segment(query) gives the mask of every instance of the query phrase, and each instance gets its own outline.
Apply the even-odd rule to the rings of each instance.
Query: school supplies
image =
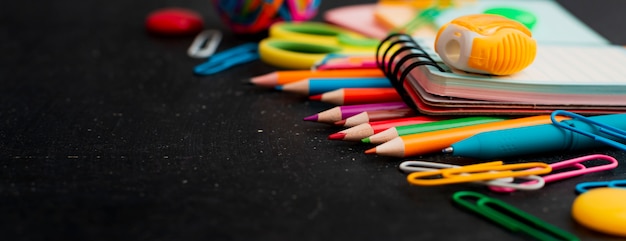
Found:
[[[543,43],[607,44],[609,42],[578,19],[556,1],[513,1],[491,0],[478,0],[460,1],[455,0],[451,1],[380,1],[375,4],[352,5],[329,10],[323,15],[326,21],[381,40],[392,30],[402,28],[424,10],[437,4],[446,9],[438,14],[433,20],[434,22],[418,29],[413,33],[408,33],[413,36],[430,37],[434,38],[437,32],[437,28],[454,19],[465,15],[481,13],[488,13],[497,14],[520,21],[532,30],[534,38]]]
[[[372,54],[378,43],[378,40],[365,38],[366,37],[356,33],[339,27],[326,24],[313,22],[291,23],[282,22],[274,24],[270,27],[269,37],[263,40],[259,44],[259,52],[262,60],[267,63],[279,67],[293,69],[308,69],[324,58],[327,54],[336,53],[355,53]]]
[[[577,184],[575,188],[577,193],[584,193],[592,189],[597,188],[626,188],[626,180],[613,180],[609,181],[603,181],[589,182],[585,182]]]
[[[388,120],[413,116],[415,116],[415,112],[411,109],[407,107],[408,108],[404,108],[389,110],[382,110],[366,111],[348,118],[335,122],[334,125],[339,126],[348,127],[352,127],[360,124],[365,123],[376,121]]]
[[[328,103],[339,105],[360,104],[368,103],[402,101],[402,100],[394,88],[388,87],[390,88],[343,88],[308,97],[310,100],[321,101]],[[390,87],[390,84],[387,79]]]
[[[363,143],[381,144],[399,136],[404,136],[412,134],[423,133],[433,131],[441,130],[474,125],[487,123],[506,120],[507,118],[502,117],[482,116],[477,116],[473,117],[464,117],[438,121],[428,123],[408,125],[400,126],[396,126],[362,139]]]
[[[407,107],[404,102],[386,102],[382,103],[367,104],[353,105],[347,105],[335,107],[321,112],[317,114],[310,116],[304,118],[305,121],[312,121],[332,124],[338,121],[355,115],[366,111],[381,110],[387,110],[402,109]]]
[[[546,222],[498,199],[492,198],[479,193],[468,191],[460,191],[453,194],[452,198],[455,203],[468,210],[476,214],[480,215],[501,226],[513,232],[521,232],[534,238],[540,240],[565,240],[572,241],[579,240],[576,236],[558,228]]]
[[[215,52],[222,38],[222,33],[217,30],[204,30],[197,35],[188,49],[187,53],[189,57],[196,58],[204,58],[211,57]]]
[[[311,68],[314,70],[318,70],[341,69],[370,69],[377,68],[375,57],[373,54],[361,55],[331,54],[326,55],[324,59],[317,63]]]
[[[581,194],[573,202],[571,210],[573,218],[580,224],[593,230],[617,236],[626,237],[626,201],[626,189],[616,188],[597,188]]]
[[[496,130],[484,133],[480,133],[466,139],[459,141],[444,149],[444,153],[451,153],[452,155],[484,159],[498,158],[529,154],[563,150],[574,150],[601,146],[605,143],[571,131],[558,126],[575,126],[577,130],[584,131],[605,139],[612,138],[595,125],[583,121],[579,118],[561,121],[559,125],[547,124],[517,128]],[[589,117],[586,119],[599,123],[621,129],[626,129],[626,114],[614,114]],[[562,112],[554,112],[552,116],[562,116]],[[566,117],[572,117],[572,115],[567,115]]]
[[[194,67],[194,73],[198,75],[209,75],[214,74],[234,66],[256,60],[260,57],[259,56],[257,46],[255,43],[247,43],[222,51],[211,56],[208,60],[201,64]]]
[[[610,123],[605,123],[601,120],[597,120],[594,118],[588,118],[581,115],[561,110],[557,110],[551,114],[553,124],[559,127],[588,137],[594,140],[620,149],[626,152],[626,145],[613,140],[616,139],[626,140],[626,132],[622,126],[623,125],[613,125]],[[585,123],[596,128],[592,130],[587,129],[567,123],[563,123],[555,120],[554,117],[558,115],[565,116]],[[600,134],[605,136],[598,135]]]
[[[184,36],[196,34],[203,30],[204,24],[202,16],[197,12],[193,10],[184,8],[164,8],[162,9],[157,9],[147,15],[145,22],[146,30],[151,33],[166,36]]]
[[[617,64],[626,60],[626,51],[622,46],[602,45],[573,45],[539,44],[535,61],[527,68],[516,74],[504,76],[494,76],[475,74],[454,70],[443,64],[440,58],[433,51],[430,43],[422,39],[414,39],[406,35],[397,34],[390,36],[382,42],[377,52],[379,66],[393,83],[398,92],[405,97],[405,101],[420,111],[429,114],[474,114],[525,115],[550,112],[556,109],[566,109],[582,113],[607,114],[626,110],[626,70]]]
[[[557,170],[568,169],[573,169],[565,171],[548,174],[541,177],[545,183],[548,183],[585,174],[602,171],[613,169],[618,166],[618,161],[613,157],[605,155],[596,154],[594,155],[589,155],[572,159],[549,164],[552,168],[553,172]],[[499,186],[490,186],[489,189],[496,192],[512,192],[516,190],[513,188],[507,188]],[[600,160],[608,162],[607,164],[588,167],[581,163],[593,161],[596,160]],[[521,185],[529,185],[535,183],[535,181],[525,182],[519,184]]]
[[[549,173],[552,169],[548,164],[539,162],[533,162],[510,164],[504,164],[500,160],[483,165],[472,165],[455,168],[449,168],[410,173],[407,177],[407,181],[413,185],[427,186],[453,184],[469,182],[481,181],[512,177],[519,177],[544,174]]]
[[[442,117],[420,116],[414,116],[416,117],[411,117],[396,119],[379,121],[367,123],[363,123],[358,125],[338,132],[333,134],[329,135],[328,139],[333,140],[358,141],[364,138],[380,132],[395,126],[404,125],[416,124],[421,123],[428,123],[444,119]]]
[[[336,8],[325,11],[323,17],[325,21],[344,28],[357,32],[366,36],[378,39],[383,39],[388,34],[389,30],[377,22],[374,15],[376,4],[361,4],[357,5],[349,5]]]
[[[546,115],[535,116],[494,122],[475,125],[435,131],[415,134],[397,137],[391,140],[366,151],[365,154],[374,154],[397,157],[405,157],[426,154],[435,152],[439,152],[451,144],[479,133],[489,131],[506,129],[519,127],[545,124],[550,122],[550,116]],[[558,117],[563,119],[567,119],[564,117]]]
[[[262,1],[238,0],[239,1],[229,0],[213,0],[212,2],[216,11],[218,12],[223,22],[228,26],[236,33],[256,33],[266,29],[275,22],[284,21],[305,21],[315,17],[321,0],[278,0],[274,1],[270,0]]]
[[[399,169],[406,173],[420,172],[427,171],[431,171],[449,168],[455,168],[483,166],[491,166],[502,165],[498,162],[491,162],[474,164],[472,165],[462,166],[440,163],[436,162],[418,161],[405,161],[399,164]],[[520,185],[513,182],[514,178],[510,177],[500,178],[491,180],[481,181],[475,181],[471,183],[474,183],[486,185],[494,185],[502,187],[506,187],[511,188],[529,190],[535,190],[541,188],[544,184],[543,180],[539,176],[533,175],[524,177],[536,181],[529,185]]]
[[[378,69],[373,69],[357,70],[347,69],[345,70],[326,70],[322,71],[300,70],[288,70],[278,71],[250,78],[250,83],[260,86],[269,87],[274,87],[278,85],[283,85],[309,78],[340,78],[345,77],[345,78],[368,77],[384,77],[383,72]]]
[[[454,165],[437,162],[419,161],[403,161],[398,167],[402,172],[407,173],[430,171],[433,171],[448,168],[460,168],[464,166]],[[489,185],[506,186],[512,188],[522,188],[528,190],[533,190],[541,188],[543,185],[543,180],[538,176],[532,175],[527,177],[537,181],[531,185],[519,186],[518,184],[512,183],[514,178],[510,177],[500,178],[491,180],[483,181],[471,182],[485,185]],[[499,165],[502,163],[496,162],[488,162],[484,163],[481,163],[469,165],[463,167],[478,166],[492,166]]]
[[[315,95],[343,88],[374,88],[391,87],[391,85],[387,78],[383,77],[360,77],[356,78],[310,78],[274,87],[277,90],[303,95]]]

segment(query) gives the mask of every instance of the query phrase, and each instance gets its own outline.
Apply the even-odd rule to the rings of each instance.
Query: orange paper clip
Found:
[[[502,187],[506,187],[514,189],[535,190],[543,187],[544,183],[543,179],[540,177],[535,175],[531,175],[523,178],[532,180],[532,184],[524,185],[522,187],[521,183],[513,183],[514,178],[512,177],[501,178],[492,180],[472,182],[473,183],[481,184],[485,185]],[[447,168],[460,168],[464,166],[448,164],[434,162],[420,161],[404,161],[399,165],[399,169],[406,173],[419,172],[430,171]],[[489,162],[485,163],[482,163],[470,165],[464,167],[488,166],[501,165],[501,162]]]
[[[407,180],[410,184],[417,185],[428,186],[481,181],[497,179],[501,178],[537,175],[549,173],[552,169],[548,164],[539,162],[533,162],[503,165],[503,161],[497,161],[492,164],[475,166],[477,165],[464,166],[459,168],[449,168],[437,170],[411,173],[407,176]]]

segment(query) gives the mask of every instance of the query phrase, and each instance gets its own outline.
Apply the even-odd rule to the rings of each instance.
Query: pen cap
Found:
[[[441,27],[435,41],[435,50],[446,64],[451,67],[468,72],[497,75],[509,75],[521,71],[534,61],[536,54],[536,42],[532,37],[531,31],[519,22],[498,15],[486,14],[477,14],[460,17]]]

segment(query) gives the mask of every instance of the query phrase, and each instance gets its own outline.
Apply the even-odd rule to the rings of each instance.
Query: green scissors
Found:
[[[269,32],[269,38],[262,40],[259,44],[259,53],[262,60],[267,63],[278,67],[290,69],[309,69],[322,59],[328,54],[374,54],[379,41],[375,39],[371,39],[357,33],[327,24],[315,22],[306,22],[294,23],[282,22],[271,25]]]

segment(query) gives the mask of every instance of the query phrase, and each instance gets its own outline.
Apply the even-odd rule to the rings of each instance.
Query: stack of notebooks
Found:
[[[606,114],[626,111],[626,69],[623,65],[626,61],[626,49],[622,46],[612,45],[552,1],[532,1],[520,3],[511,1],[507,4],[521,4],[526,7],[538,5],[531,10],[536,13],[542,9],[553,9],[552,14],[540,14],[537,25],[532,32],[538,43],[536,59],[529,67],[516,74],[508,76],[492,76],[469,73],[452,69],[445,65],[434,51],[434,38],[421,38],[405,35],[391,35],[382,42],[377,53],[378,64],[400,93],[405,97],[405,101],[424,114],[439,115],[490,115],[526,115],[548,113],[557,109],[564,109],[585,114]],[[491,4],[491,1],[481,1],[482,4]],[[565,29],[567,34],[556,33]],[[472,9],[478,13],[482,9]]]

